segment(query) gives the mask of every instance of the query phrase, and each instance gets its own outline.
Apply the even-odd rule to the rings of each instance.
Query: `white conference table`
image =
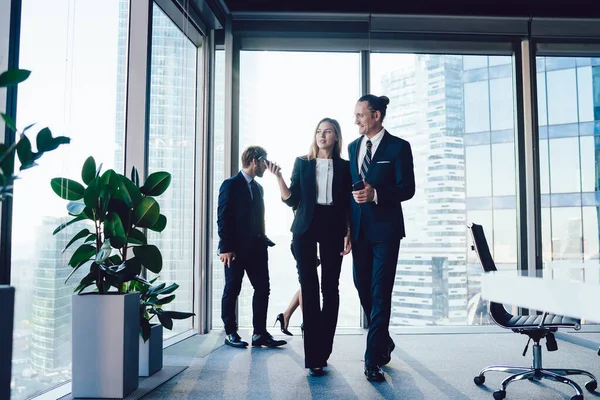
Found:
[[[600,323],[600,266],[596,260],[594,263],[588,263],[558,262],[546,264],[544,271],[544,277],[536,277],[520,276],[517,271],[501,271],[484,273],[482,277],[481,290],[482,298],[486,300],[576,318],[591,322]]]

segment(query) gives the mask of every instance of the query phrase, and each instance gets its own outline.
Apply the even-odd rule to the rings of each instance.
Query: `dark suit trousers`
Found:
[[[293,246],[298,268],[302,293],[303,309],[305,368],[317,368],[326,366],[329,357],[332,351],[339,310],[339,280],[341,268],[344,237],[337,232],[332,232],[331,226],[340,226],[331,222],[335,214],[330,211],[328,206],[317,205],[310,227],[304,234],[293,235]],[[317,241],[320,245],[319,250],[321,262],[321,288],[323,297],[322,308],[320,299],[319,282],[315,261],[317,253]]]
[[[253,329],[255,334],[261,334],[266,332],[266,322],[268,303],[270,288],[268,268],[268,256],[267,247],[262,240],[257,239],[248,254],[240,256],[236,254],[236,259],[232,262],[230,267],[225,267],[225,285],[222,298],[222,319],[224,324],[226,335],[237,331],[236,308],[236,303],[241,290],[244,273],[245,271],[254,289],[252,304],[253,318]]]
[[[364,237],[365,227],[364,221],[359,233],[358,241],[352,243],[353,265],[354,263],[353,274],[354,280],[364,312],[368,319],[369,327],[365,357],[365,361],[380,365],[389,354],[390,347],[392,340],[389,334],[389,326],[391,311],[392,292],[395,280],[397,261],[399,252],[400,238],[392,238],[379,242],[371,241]]]

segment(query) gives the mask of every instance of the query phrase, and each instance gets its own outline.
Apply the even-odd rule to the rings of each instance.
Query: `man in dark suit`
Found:
[[[355,107],[355,121],[362,136],[348,145],[352,182],[357,183],[351,202],[351,225],[354,281],[369,327],[365,357],[365,375],[369,381],[381,381],[385,380],[381,367],[389,362],[395,345],[389,334],[389,324],[391,313],[391,301],[401,238],[405,236],[404,222],[401,202],[411,199],[415,192],[413,161],[410,143],[388,133],[382,126],[389,100],[386,96],[376,96],[368,94],[360,98]]]
[[[262,177],[267,167],[265,162],[259,159],[266,158],[266,151],[258,146],[250,146],[241,154],[242,170],[235,176],[225,180],[220,187],[218,202],[218,212],[219,256],[225,267],[225,284],[222,299],[222,314],[226,335],[225,344],[233,347],[244,348],[249,344],[242,340],[237,332],[236,305],[245,271],[254,289],[252,305],[253,313],[253,329],[252,346],[260,346],[275,347],[285,345],[286,341],[274,339],[266,330],[266,320],[270,288],[268,268],[268,247],[275,245],[265,234],[263,191],[261,186],[256,182],[255,177]]]

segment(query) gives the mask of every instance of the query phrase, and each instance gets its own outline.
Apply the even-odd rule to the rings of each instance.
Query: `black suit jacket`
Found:
[[[219,253],[234,252],[241,257],[248,253],[252,245],[256,245],[256,238],[252,238],[252,227],[257,223],[259,228],[259,243],[270,246],[275,245],[265,236],[265,212],[263,198],[263,190],[261,185],[257,183],[260,194],[260,199],[254,199],[260,202],[255,213],[249,187],[241,171],[236,175],[227,179],[223,182],[220,188],[218,200],[217,220],[219,240]]]
[[[372,202],[360,204],[351,199],[351,218],[352,240],[357,241],[362,218],[367,218],[365,237],[373,241],[383,241],[390,238],[400,239],[406,236],[401,202],[413,198],[415,191],[415,183],[412,153],[410,143],[385,131],[371,162],[370,167],[365,179],[377,192],[378,203]],[[361,180],[357,159],[361,141],[366,140],[362,136],[348,145],[350,161],[350,168],[353,183]]]
[[[291,195],[288,199],[284,200],[286,204],[296,209],[294,220],[292,224],[291,231],[295,234],[304,234],[308,229],[312,221],[316,204],[317,196],[316,171],[316,160],[305,157],[298,157],[295,161],[292,174],[290,187]],[[339,158],[333,158],[333,171],[332,193],[333,199],[332,212],[335,213],[335,225],[334,230],[342,236],[346,236],[346,218],[349,211],[349,203],[351,192],[351,183],[349,167],[349,162]]]

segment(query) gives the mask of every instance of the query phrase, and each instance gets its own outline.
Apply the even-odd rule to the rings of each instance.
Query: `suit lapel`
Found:
[[[311,199],[315,199],[316,204],[316,194],[317,196],[316,189],[316,159],[310,159],[308,165],[308,171],[306,171],[306,182],[310,200]]]
[[[353,150],[353,154],[351,154],[351,161],[350,159],[351,166],[350,164],[352,178],[354,183],[360,177],[358,167],[358,160],[360,147],[363,139],[362,135],[355,143],[354,149]]]
[[[251,203],[252,199],[249,186],[244,176],[241,171],[237,174],[237,179],[240,193],[242,193],[242,197],[247,200],[247,202]]]

